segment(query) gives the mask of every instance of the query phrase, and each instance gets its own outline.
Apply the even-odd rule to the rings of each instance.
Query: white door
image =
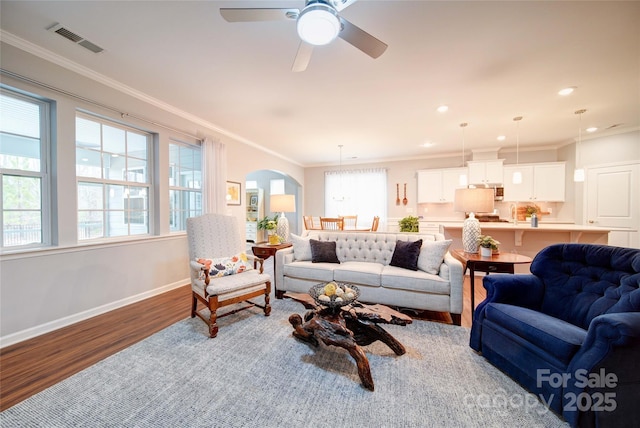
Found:
[[[640,183],[640,164],[636,163],[615,166],[588,168],[585,185],[587,224],[591,226],[624,228],[636,231],[634,232],[609,232],[609,244],[611,245],[640,248]]]

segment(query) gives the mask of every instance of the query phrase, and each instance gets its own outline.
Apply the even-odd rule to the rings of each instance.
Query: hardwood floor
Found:
[[[190,312],[190,286],[186,285],[144,301],[132,304],[41,336],[0,349],[0,410],[4,410],[117,352],[189,316]],[[471,327],[469,277],[465,276],[464,311],[462,318],[462,326]],[[449,314],[427,313],[426,319],[443,322],[451,322]],[[484,299],[484,289],[481,285],[480,278],[476,278],[475,301],[476,305]],[[419,318],[425,318],[423,312]]]

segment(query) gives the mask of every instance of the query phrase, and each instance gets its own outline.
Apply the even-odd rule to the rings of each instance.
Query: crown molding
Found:
[[[299,162],[295,161],[232,132],[218,126],[204,119],[187,112],[106,76],[61,56],[51,51],[17,36],[4,30],[0,29],[0,41],[6,43],[26,52],[92,80],[165,111],[237,141],[284,160],[297,166],[304,167]]]

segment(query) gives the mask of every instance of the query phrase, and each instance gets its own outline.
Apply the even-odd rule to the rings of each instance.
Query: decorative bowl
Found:
[[[344,293],[347,288],[352,290],[353,294],[353,298],[347,298],[343,295],[339,296],[335,294],[328,296],[330,300],[321,300],[319,296],[325,295],[325,286],[331,283],[324,283],[323,283],[312,286],[309,291],[309,295],[313,297],[316,303],[320,305],[332,308],[338,308],[353,303],[358,298],[360,293],[358,287],[351,284],[332,281],[332,283],[336,285],[336,288],[340,288]],[[342,300],[337,300],[335,299],[340,296]]]

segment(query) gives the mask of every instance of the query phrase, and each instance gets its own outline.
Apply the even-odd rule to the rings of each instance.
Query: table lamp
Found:
[[[494,208],[494,190],[491,188],[464,188],[455,190],[454,203],[454,211],[469,213],[468,218],[464,221],[462,231],[462,241],[464,251],[470,253],[478,253],[478,241],[481,231],[479,222],[475,217],[474,212],[491,212]]]
[[[280,212],[276,229],[276,233],[284,242],[288,242],[290,232],[288,219],[284,216],[286,212],[295,212],[295,195],[278,194],[278,195],[270,195],[270,210],[273,212]]]

